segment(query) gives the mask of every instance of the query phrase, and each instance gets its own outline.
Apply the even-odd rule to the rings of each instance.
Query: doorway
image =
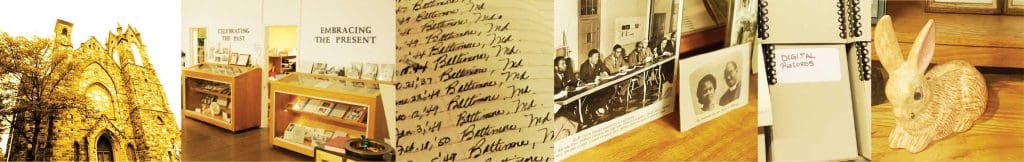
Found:
[[[183,66],[184,67],[192,66],[205,63],[206,58],[205,41],[207,37],[206,36],[207,29],[204,27],[199,28],[191,28],[191,40],[190,38],[191,53],[193,55],[186,55],[188,54],[182,56]]]
[[[113,151],[113,145],[112,145],[110,137],[107,135],[102,135],[97,141],[97,160],[103,162],[115,161]]]

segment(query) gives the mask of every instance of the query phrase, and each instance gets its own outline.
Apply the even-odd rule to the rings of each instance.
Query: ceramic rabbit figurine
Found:
[[[951,61],[935,66],[926,73],[935,49],[935,29],[930,19],[917,36],[906,60],[903,57],[892,26],[891,17],[883,16],[877,23],[875,34],[876,51],[883,66],[891,78],[886,82],[885,95],[892,104],[896,125],[889,136],[890,148],[904,148],[913,153],[920,152],[933,141],[941,139],[957,132],[963,132],[969,129],[977,118],[985,111],[988,96],[984,79],[977,69],[967,62],[960,60]]]

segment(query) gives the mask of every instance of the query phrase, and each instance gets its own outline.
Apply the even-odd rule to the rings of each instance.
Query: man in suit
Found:
[[[555,93],[561,92],[567,88],[576,85],[577,80],[570,65],[570,59],[563,57],[556,57],[554,61],[555,65]]]
[[[667,55],[671,55],[675,53],[676,52],[675,47],[675,43],[672,39],[667,36],[666,37],[664,40],[663,39],[659,46],[659,51],[658,55],[660,56]]]
[[[600,53],[595,49],[591,49],[588,55],[587,62],[582,65],[579,73],[581,81],[586,83],[597,82],[599,76],[606,76],[611,73],[601,60],[600,62]]]
[[[732,61],[728,62],[724,71],[724,77],[727,87],[726,91],[722,96],[719,102],[719,106],[724,106],[734,101],[739,98],[740,94],[739,90],[738,73],[738,68],[736,63]]]
[[[633,58],[630,58],[636,60],[634,66],[638,66],[646,64],[646,60],[647,61],[653,57],[652,52],[648,47],[643,44],[646,44],[646,40],[644,40],[640,42],[636,42],[634,50],[631,53],[631,54]]]
[[[625,56],[625,51],[623,47],[620,45],[616,44],[613,48],[612,53],[604,58],[604,63],[609,71],[610,69],[610,74],[619,73],[623,67],[628,66],[624,60],[622,58],[624,54]]]

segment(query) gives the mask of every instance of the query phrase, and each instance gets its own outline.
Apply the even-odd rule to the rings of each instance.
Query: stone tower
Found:
[[[73,64],[83,71],[74,74],[84,75],[79,80],[73,80],[78,93],[87,97],[90,104],[79,110],[70,110],[64,111],[47,121],[48,125],[37,128],[22,127],[17,129],[46,129],[47,135],[43,135],[46,146],[40,148],[47,149],[42,160],[63,161],[103,161],[107,160],[126,161],[180,161],[180,133],[161,84],[152,65],[149,61],[141,36],[136,29],[129,26],[124,31],[119,26],[116,33],[109,33],[106,41],[102,44],[95,36],[80,44],[78,48],[66,51],[59,48],[66,47],[70,48],[70,23],[58,19],[55,32],[53,55],[69,55],[74,60]],[[19,148],[18,144],[25,144],[15,137],[12,141],[13,148]],[[10,160],[33,160],[26,157],[12,156]]]

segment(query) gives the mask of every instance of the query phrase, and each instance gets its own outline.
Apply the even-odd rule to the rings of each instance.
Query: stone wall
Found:
[[[86,88],[93,85],[102,85],[109,93],[113,102],[109,110],[98,109],[91,107],[67,110],[55,116],[53,123],[50,127],[54,130],[48,139],[50,155],[48,160],[59,161],[73,161],[78,156],[79,160],[97,160],[96,147],[100,138],[109,138],[112,145],[114,158],[119,161],[133,159],[151,161],[180,161],[180,134],[163,89],[152,66],[149,62],[145,52],[145,45],[141,43],[141,35],[129,26],[126,31],[119,27],[116,32],[109,34],[106,43],[102,44],[94,37],[81,44],[77,50],[55,50],[53,54],[68,54],[75,58],[74,64],[85,69],[80,74],[85,76],[76,81],[81,95],[85,95]],[[14,136],[13,148],[25,148],[26,143],[18,136]],[[55,32],[70,28],[70,24],[64,24],[59,20]],[[23,124],[12,125],[31,133],[32,128]],[[11,160],[32,160],[18,153]],[[135,54],[141,55],[140,63],[135,64]],[[57,38],[67,37],[56,32]],[[55,46],[68,42],[54,42]],[[132,44],[139,48],[132,50]],[[118,57],[113,56],[116,50]]]

